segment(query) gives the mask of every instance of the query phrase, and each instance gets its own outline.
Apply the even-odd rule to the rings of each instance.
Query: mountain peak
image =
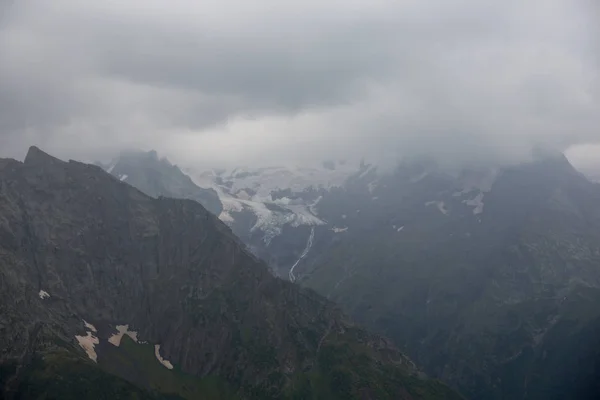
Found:
[[[127,150],[122,152],[109,166],[104,167],[107,172],[135,187],[151,197],[167,197],[191,199],[199,202],[213,214],[219,215],[223,208],[216,191],[199,187],[185,174],[176,166],[172,164],[165,158],[160,158],[156,151]]]
[[[542,169],[547,173],[558,174],[565,176],[581,175],[562,152],[539,148],[537,148],[532,151],[532,165]]]
[[[46,153],[40,149],[36,146],[31,146],[29,149],[24,162],[27,165],[38,165],[49,164],[54,165],[59,164],[64,162]]]

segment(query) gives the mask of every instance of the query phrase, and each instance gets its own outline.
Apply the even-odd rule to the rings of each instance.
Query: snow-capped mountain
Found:
[[[258,219],[253,229],[265,232],[265,240],[270,241],[274,235],[278,234],[284,225],[299,226],[303,225],[312,226],[325,224],[315,214],[314,208],[321,198],[321,193],[334,187],[341,187],[348,178],[358,171],[358,166],[350,166],[345,163],[332,163],[323,163],[322,168],[282,167],[275,167],[251,169],[247,168],[236,168],[232,170],[214,170],[198,173],[188,170],[194,181],[201,187],[210,187],[217,191],[224,206],[220,218],[227,223],[233,222],[233,214],[246,210],[253,212]]]
[[[237,168],[230,170],[214,170],[198,172],[186,170],[198,186],[210,188],[216,191],[223,206],[223,210],[219,216],[250,248],[255,254],[267,260],[278,274],[294,280],[292,269],[310,252],[315,235],[320,236],[332,228],[327,221],[318,215],[318,204],[331,189],[343,186],[350,177],[359,174],[367,167],[363,164],[355,164],[344,162],[325,162],[317,167],[295,167]]]
[[[223,209],[218,214],[237,236],[279,276],[307,286],[335,301],[360,322],[385,332],[407,348],[414,349],[411,355],[427,368],[430,375],[447,378],[475,398],[499,398],[498,387],[478,384],[491,376],[494,382],[504,382],[501,390],[517,390],[510,383],[517,364],[521,382],[535,376],[561,376],[595,348],[578,346],[598,336],[600,316],[595,306],[600,298],[598,267],[599,216],[600,192],[561,155],[541,154],[530,162],[503,168],[466,168],[450,170],[426,159],[401,162],[394,170],[382,170],[373,165],[329,163],[311,168],[273,168],[208,171],[186,171],[198,186],[214,190]],[[580,333],[556,321],[573,316],[589,331]],[[474,349],[474,368],[465,372],[461,357]],[[507,334],[517,338],[515,348],[503,346]],[[559,390],[561,394],[574,392],[567,378]],[[551,363],[546,362],[544,353],[560,349]],[[149,172],[158,182],[169,178]],[[540,390],[546,385],[537,383],[532,390]],[[113,174],[129,174],[114,167]],[[467,338],[456,343],[457,336]],[[447,354],[441,362],[439,354]]]
[[[320,258],[309,260],[294,271],[300,284],[309,286],[339,304],[359,322],[389,335],[432,375],[450,381],[471,399],[586,399],[576,391],[599,380],[592,372],[599,359],[600,312],[597,306],[600,294],[600,187],[590,182],[561,155],[544,154],[532,161],[499,169],[476,168],[454,171],[436,167],[434,163],[403,164],[392,174],[367,173],[350,179],[342,188],[330,190],[318,204],[318,216],[344,231],[338,234],[339,241],[324,251],[316,252]],[[465,368],[465,354],[469,354],[469,368]]]

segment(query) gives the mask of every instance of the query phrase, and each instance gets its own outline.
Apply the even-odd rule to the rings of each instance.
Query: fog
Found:
[[[307,0],[302,2],[222,0],[191,1],[127,0],[86,1],[76,0],[0,0],[0,155],[21,158],[32,143],[60,157],[88,160],[106,159],[125,148],[155,149],[178,163],[211,167],[247,164],[308,163],[323,159],[367,157],[372,160],[388,160],[410,155],[431,154],[446,162],[475,163],[509,163],[526,159],[532,146],[539,145],[567,152],[574,163],[594,170],[600,141],[600,11],[595,0],[492,0],[485,2],[473,0]]]

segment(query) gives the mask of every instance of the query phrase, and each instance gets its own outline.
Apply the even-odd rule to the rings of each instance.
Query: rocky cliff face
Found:
[[[223,206],[215,190],[198,186],[175,165],[171,164],[168,160],[159,158],[155,151],[146,152],[136,151],[122,153],[108,165],[100,165],[115,177],[132,185],[151,197],[168,197],[194,200],[200,203],[210,212],[217,216],[223,211]]]
[[[355,318],[389,336],[431,374],[452,383],[472,399],[591,399],[598,395],[600,345],[600,187],[588,181],[571,166],[563,156],[541,157],[532,163],[496,171],[473,171],[450,175],[430,165],[403,166],[390,176],[358,178],[323,199],[319,205],[320,216],[347,229],[338,244],[323,255],[302,282],[343,305]]]
[[[412,362],[383,338],[368,333],[352,324],[335,306],[316,294],[273,277],[263,263],[248,253],[226,226],[199,204],[191,200],[153,199],[92,165],[57,160],[32,147],[24,163],[0,159],[0,392],[6,398],[205,398],[452,399],[460,397],[437,382],[424,379]]]

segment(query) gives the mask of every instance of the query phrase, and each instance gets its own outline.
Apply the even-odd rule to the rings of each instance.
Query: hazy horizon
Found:
[[[566,152],[578,169],[600,170],[600,45],[600,12],[597,1],[581,0],[490,1],[485,4],[472,0],[441,1],[312,1],[289,4],[266,0],[250,4],[236,0],[197,2],[179,0],[171,2],[130,0],[89,3],[71,0],[49,2],[2,2],[0,9],[0,156],[22,158],[28,146],[34,144],[57,156],[89,161],[109,159],[123,149],[156,150],[177,164],[217,167],[240,165],[310,164],[324,159],[359,158],[389,162],[406,155],[430,155],[448,163],[512,163],[527,159],[531,147],[538,145]]]

